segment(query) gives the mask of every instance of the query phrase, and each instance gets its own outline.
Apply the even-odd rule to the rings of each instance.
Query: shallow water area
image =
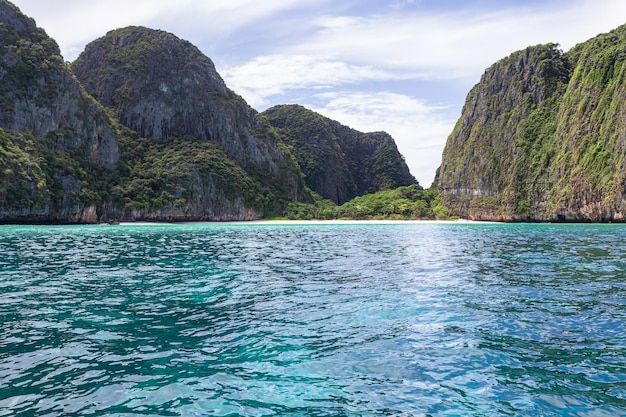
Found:
[[[138,415],[205,416],[460,416],[613,416],[626,414],[626,225],[544,225],[457,223],[261,223],[227,224],[153,224],[85,226],[0,226],[0,416],[131,416]]]

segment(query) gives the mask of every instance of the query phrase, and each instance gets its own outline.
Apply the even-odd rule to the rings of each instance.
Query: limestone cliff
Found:
[[[0,223],[87,223],[142,220],[165,221],[194,221],[250,220],[284,212],[291,206],[315,201],[299,163],[303,165],[311,187],[340,202],[361,194],[415,183],[391,137],[385,133],[360,133],[298,107],[277,108],[263,116],[248,106],[243,99],[227,88],[210,59],[189,43],[165,32],[139,27],[120,28],[89,44],[71,68],[63,61],[56,43],[8,1],[0,0]]]
[[[0,222],[99,222],[113,220],[189,221],[194,220],[252,220],[280,210],[290,201],[311,201],[297,164],[268,123],[224,85],[210,60],[190,44],[164,32],[134,27],[115,31],[90,45],[73,67],[86,85],[110,110],[109,115],[100,103],[89,94],[60,56],[56,43],[8,1],[0,1]]]
[[[81,218],[83,210],[79,198],[89,178],[116,167],[119,159],[119,151],[112,122],[98,103],[84,91],[62,59],[57,44],[11,3],[0,0],[0,167],[0,220],[54,221]]]
[[[338,204],[342,204],[357,196],[416,183],[415,179],[410,172],[392,137],[385,132],[363,133],[355,130],[298,105],[274,106],[263,113],[294,154],[305,176],[305,181],[310,188],[322,196]]]
[[[515,53],[491,66],[468,95],[462,114],[447,142],[436,182],[444,202],[452,214],[479,220],[532,221],[623,221],[626,208],[625,189],[626,181],[626,25],[606,34],[600,35],[563,54],[555,44],[534,46]]]
[[[83,147],[92,162],[111,168],[115,167],[119,156],[112,126],[101,106],[84,92],[62,59],[56,42],[47,36],[43,30],[37,28],[34,21],[21,14],[19,10],[8,2],[1,0],[0,6],[0,80],[3,86],[0,90],[0,127],[16,131],[27,131],[38,137],[48,137],[51,141],[50,146],[57,150],[73,149]]]
[[[243,169],[242,173],[263,184],[266,200],[275,202],[305,200],[310,198],[304,188],[297,165],[266,122],[238,96],[226,87],[210,59],[204,55],[193,45],[166,32],[139,27],[128,27],[110,32],[105,36],[89,44],[72,66],[75,74],[89,92],[106,107],[110,108],[122,124],[136,132],[141,137],[164,141],[170,138],[188,138],[215,143]],[[257,211],[280,209],[279,204],[268,204],[256,206]]]

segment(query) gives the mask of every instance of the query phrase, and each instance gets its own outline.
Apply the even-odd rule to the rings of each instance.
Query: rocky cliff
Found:
[[[117,30],[91,44],[73,66],[87,90],[61,58],[57,44],[9,2],[0,0],[0,195],[0,222],[97,222],[115,220],[251,220],[280,210],[290,201],[312,201],[296,162],[268,123],[225,86],[210,60],[189,43],[164,32],[135,27]],[[111,109],[108,113],[98,100]]]
[[[249,220],[282,213],[291,206],[315,201],[309,186],[338,202],[366,193],[415,183],[391,137],[384,133],[360,133],[297,106],[278,107],[261,116],[225,85],[210,59],[189,43],[167,32],[138,27],[120,28],[89,44],[71,68],[63,61],[56,43],[8,1],[0,0],[0,222],[51,223],[151,220],[156,221],[197,221]]]
[[[337,204],[342,204],[357,196],[417,183],[409,170],[392,137],[385,132],[363,133],[355,130],[298,105],[284,105],[270,108],[263,113],[294,154],[305,176],[306,184],[314,191]]]
[[[84,91],[62,59],[57,44],[14,6],[4,0],[0,0],[0,167],[0,220],[57,221],[81,219],[84,210],[79,198],[82,191],[88,191],[90,180],[116,167],[119,159],[119,151],[112,122],[98,103]]]
[[[233,204],[244,208],[235,218],[257,218],[270,211],[279,211],[284,202],[311,199],[305,188],[298,166],[268,123],[240,97],[227,88],[210,59],[188,42],[166,32],[139,27],[129,27],[110,32],[105,36],[89,44],[72,66],[75,74],[89,92],[115,115],[121,124],[133,130],[139,137],[153,139],[152,143],[145,144],[147,150],[162,149],[162,156],[145,154],[136,156],[141,163],[143,158],[164,159],[169,154],[178,151],[189,154],[192,148],[201,147],[212,156],[202,162],[205,174],[201,182],[193,177],[201,170],[197,164],[189,166],[189,159],[179,159],[186,167],[176,166],[169,170],[190,175],[179,183],[156,191],[164,191],[165,198],[155,197],[155,207],[196,202],[196,208],[189,206],[180,214],[176,209],[171,215],[207,219],[212,217],[204,214],[210,206],[212,211],[220,207],[226,208],[215,213],[215,219],[225,219]],[[163,168],[160,178],[172,176]],[[136,166],[138,160],[127,160],[132,166]],[[130,149],[135,146],[132,141],[126,145]],[[222,176],[222,172],[230,172],[229,176]],[[255,213],[249,217],[243,213]]]
[[[437,184],[443,202],[453,214],[478,220],[531,221],[623,221],[626,210],[626,48],[626,25],[606,34],[600,35],[563,53],[553,44],[535,46],[515,53],[491,66],[468,95],[462,114],[447,142],[437,177]]]
[[[115,167],[119,156],[112,126],[110,121],[99,104],[85,93],[62,59],[56,42],[47,36],[43,30],[37,28],[34,21],[21,14],[17,8],[5,1],[0,1],[0,79],[3,86],[0,90],[0,127],[15,131],[27,131],[38,137],[48,137],[51,141],[50,146],[55,150],[62,150],[82,148],[90,153],[86,155],[94,163],[111,168]]]

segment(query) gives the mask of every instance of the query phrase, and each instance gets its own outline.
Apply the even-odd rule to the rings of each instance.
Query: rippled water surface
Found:
[[[626,416],[626,227],[613,225],[503,225],[479,224],[306,225],[224,224],[212,225],[0,227],[0,416],[158,416]]]

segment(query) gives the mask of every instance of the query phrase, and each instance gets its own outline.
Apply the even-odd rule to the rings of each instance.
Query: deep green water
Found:
[[[59,227],[0,226],[0,416],[157,416],[626,416],[626,226],[601,225],[396,224],[392,225],[234,225],[86,226]]]

